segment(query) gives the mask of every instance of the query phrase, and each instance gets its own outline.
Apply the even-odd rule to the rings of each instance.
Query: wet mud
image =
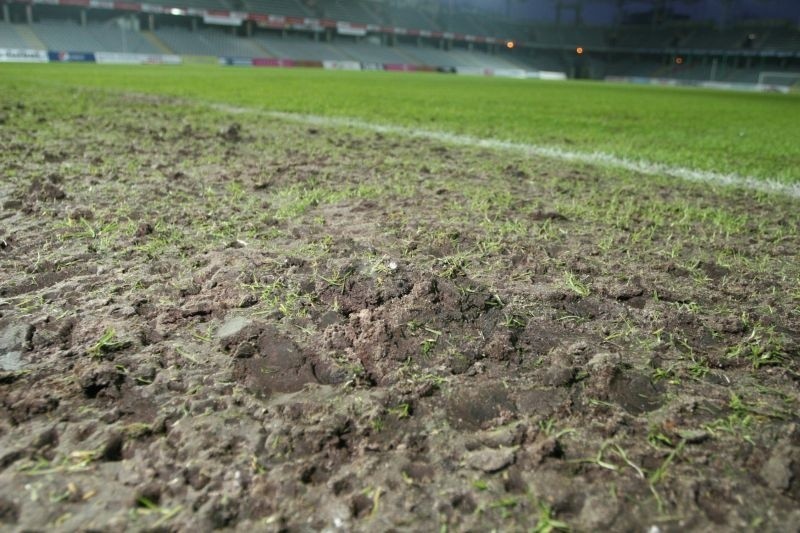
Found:
[[[0,282],[0,525],[7,530],[461,531],[466,530],[586,531],[791,530],[800,522],[800,364],[800,211],[791,199],[530,158],[509,152],[475,150],[343,129],[313,128],[245,114],[235,116],[165,99],[78,92],[65,104],[47,88],[34,95],[11,89],[0,96]]]

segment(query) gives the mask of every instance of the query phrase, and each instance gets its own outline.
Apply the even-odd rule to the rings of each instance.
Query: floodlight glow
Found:
[[[506,44],[507,48],[509,49],[513,49],[515,47],[515,43],[512,41],[508,41]]]
[[[578,55],[582,55],[584,53],[584,49],[582,47],[578,47],[576,48],[576,52]]]
[[[179,15],[183,14],[183,11],[180,9],[174,8],[170,10],[170,14],[175,15]]]

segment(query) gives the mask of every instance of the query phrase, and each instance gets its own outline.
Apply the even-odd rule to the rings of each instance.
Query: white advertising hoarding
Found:
[[[49,62],[47,51],[27,49],[4,49],[0,48],[0,62],[29,63],[45,63]]]

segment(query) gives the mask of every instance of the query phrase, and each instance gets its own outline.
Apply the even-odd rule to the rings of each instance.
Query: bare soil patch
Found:
[[[36,94],[9,91],[0,100],[0,304],[0,524],[11,530],[49,529],[256,530],[639,530],[790,529],[800,523],[800,432],[798,404],[800,333],[800,218],[796,201],[778,196],[700,186],[612,171],[349,130],[309,127],[161,101],[77,92],[67,103],[46,88]]]

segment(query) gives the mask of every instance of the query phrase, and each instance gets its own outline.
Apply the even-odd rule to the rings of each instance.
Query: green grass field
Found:
[[[19,84],[32,91],[41,84],[100,88],[177,96],[203,101],[217,102],[282,111],[343,117],[562,148],[580,152],[602,152],[625,158],[692,169],[736,174],[793,183],[800,182],[800,95],[752,94],[693,89],[648,87],[585,82],[548,82],[450,76],[434,74],[401,74],[378,72],[338,72],[298,69],[242,69],[213,66],[133,67],[86,65],[3,65],[0,69],[0,85]]]
[[[791,129],[798,98],[576,83],[543,83],[448,76],[184,67],[123,68],[79,65],[0,66],[0,516],[0,529],[19,531],[125,530],[560,531],[791,531],[800,520],[800,226],[797,132]],[[597,151],[678,166],[779,177],[789,184],[682,180],[674,169],[651,172],[526,150],[431,135],[255,111],[271,109],[348,117],[586,152]]]

